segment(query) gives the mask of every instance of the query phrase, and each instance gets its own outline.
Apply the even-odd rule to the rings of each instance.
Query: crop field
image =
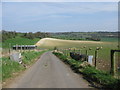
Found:
[[[103,41],[83,41],[65,40],[57,39],[49,38],[46,38],[42,39],[35,44],[40,48],[45,48],[54,49],[56,47],[58,49],[63,49],[74,48],[76,49],[75,52],[80,52],[81,54],[85,54],[85,51],[88,50],[88,55],[92,55],[95,56],[95,51],[97,47],[101,47],[103,48],[99,50],[98,53],[97,64],[98,68],[103,69],[107,71],[111,70],[110,69],[110,50],[113,49],[118,49],[118,42],[117,42],[110,41],[110,39],[107,41],[105,41],[106,39]],[[118,61],[118,54],[120,54],[120,53],[116,53],[115,55],[116,57],[116,61],[117,59],[116,63],[118,64],[119,63],[120,65],[120,61]],[[67,51],[68,53],[71,51]],[[91,48],[91,50],[88,49]],[[73,51],[75,50],[70,50]],[[115,41],[115,39],[113,40]]]

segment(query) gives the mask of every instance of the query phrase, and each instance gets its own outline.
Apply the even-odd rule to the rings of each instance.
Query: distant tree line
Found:
[[[110,32],[104,31],[100,31],[98,32],[62,32],[52,33],[51,32],[52,36],[61,37],[69,37],[70,39],[73,38],[78,38],[76,39],[82,38],[80,39],[84,38],[91,37],[95,35],[95,36],[104,37],[108,37],[109,39],[109,37],[113,38],[117,38],[120,37],[120,32]]]
[[[86,40],[90,40],[97,41],[101,41],[101,39],[98,35],[94,34],[92,35],[90,36],[92,37],[87,37]]]
[[[116,37],[116,38],[120,37],[120,32],[63,32],[51,33],[37,32],[33,33],[33,32],[24,33],[13,31],[8,31],[2,30],[2,40],[3,42],[8,39],[13,38],[15,38],[17,36],[26,38],[30,39],[39,38],[40,39],[48,37],[61,39],[72,40],[89,40],[100,41],[101,39],[101,37]]]
[[[30,32],[28,33],[24,33],[22,37],[24,37],[30,39],[38,38],[42,39],[43,38],[50,37],[50,34],[48,33],[37,32],[35,33]]]
[[[8,39],[13,38],[15,38],[17,36],[17,32],[15,31],[8,31],[2,30],[2,42],[3,42]]]
[[[101,39],[99,38],[87,37],[86,40],[90,40],[97,41],[101,41]]]
[[[8,39],[15,38],[17,36],[26,38],[31,39],[38,38],[42,39],[41,38],[51,37],[50,33],[37,32],[33,33],[32,32],[24,33],[13,31],[7,31],[3,30],[1,31],[2,35],[2,42],[3,42]]]

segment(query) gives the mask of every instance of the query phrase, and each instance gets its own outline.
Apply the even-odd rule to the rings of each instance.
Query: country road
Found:
[[[44,53],[38,61],[32,66],[22,74],[16,78],[16,79],[12,81],[13,82],[6,87],[9,88],[92,88],[90,87],[88,82],[82,78],[83,77],[73,72],[70,68],[70,67],[65,64],[54,55],[50,52],[45,52],[47,53]]]

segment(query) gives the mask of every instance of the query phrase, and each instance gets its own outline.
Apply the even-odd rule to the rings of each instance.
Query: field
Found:
[[[86,41],[68,40],[55,39],[51,38],[43,38],[45,39],[41,39],[38,43],[37,41],[36,45],[41,48],[45,48],[54,49],[55,47],[59,49],[60,49],[76,48],[77,49],[76,52],[82,52],[80,53],[85,54],[85,51],[88,50],[88,55],[93,55],[94,57],[96,47],[101,47],[103,48],[99,50],[98,53],[97,64],[98,68],[106,70],[109,70],[110,68],[110,50],[113,49],[118,49],[117,44],[118,46],[118,42],[114,42],[109,40],[110,41],[106,41],[105,42],[106,39],[103,40],[105,41]],[[116,53],[116,60],[119,60],[118,59],[118,53]],[[92,48],[92,50],[89,50],[89,48]],[[83,47],[86,46],[86,48]],[[117,64],[118,61],[117,61],[116,61]]]
[[[9,44],[11,44],[11,46],[14,45],[18,44],[19,45],[34,45],[39,39],[38,38],[32,39],[25,38],[19,37],[15,37],[15,38],[4,40],[6,41],[2,43],[2,47],[5,48],[9,48]]]
[[[118,38],[109,38],[111,37],[107,38],[108,37],[104,38],[101,38],[101,41],[108,42],[118,42]]]
[[[19,36],[17,36],[17,37],[5,40],[4,42],[0,43],[0,45],[2,48],[2,55],[4,56],[8,56],[9,54],[9,48],[12,47],[12,46],[17,44],[18,45],[33,45],[38,41],[40,40],[37,38],[33,39],[23,38]]]

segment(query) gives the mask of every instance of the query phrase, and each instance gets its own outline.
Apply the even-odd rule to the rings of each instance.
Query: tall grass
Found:
[[[22,65],[16,62],[9,59],[9,57],[3,57],[2,60],[2,77],[3,81],[7,78],[11,77],[14,72],[17,72],[23,70],[24,68]]]
[[[46,51],[37,52],[33,51],[28,51],[26,52],[22,52],[23,59],[22,57],[23,60],[22,60],[24,64],[31,65],[29,64],[33,63],[34,59],[39,56]]]

